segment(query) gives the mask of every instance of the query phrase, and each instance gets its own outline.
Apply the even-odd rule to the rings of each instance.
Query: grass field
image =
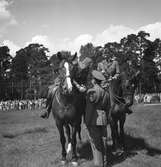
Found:
[[[44,120],[39,117],[41,111],[16,111],[12,112],[0,112],[0,167],[60,167],[61,149],[58,132],[55,126],[52,116],[48,120]],[[125,125],[126,137],[127,152],[123,156],[117,157],[113,157],[109,154],[109,162],[115,167],[161,167],[161,105],[147,106],[139,105],[133,107],[134,112],[131,116],[127,116],[127,120]],[[79,167],[88,167],[91,163],[91,154],[89,145],[87,141],[86,131],[83,126],[82,134],[83,138],[83,144],[79,145],[79,152],[81,157],[79,160]],[[71,165],[69,162],[66,166],[67,167]]]

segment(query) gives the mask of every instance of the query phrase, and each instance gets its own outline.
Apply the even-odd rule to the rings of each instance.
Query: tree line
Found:
[[[47,87],[54,82],[55,74],[56,69],[57,71],[57,58],[56,54],[48,56],[49,49],[43,46],[42,44],[34,43],[27,46],[17,51],[15,57],[10,54],[8,46],[0,46],[0,100],[17,99],[30,99],[44,97],[46,96]],[[96,68],[96,64],[103,59],[102,54],[102,50],[104,50],[110,59],[115,54],[117,58],[121,67],[121,71],[125,72],[126,74],[130,76],[135,72],[140,71],[142,75],[138,84],[138,93],[153,93],[161,91],[161,39],[149,40],[150,34],[141,30],[138,34],[130,34],[123,38],[118,42],[109,42],[103,46],[95,46],[91,43],[86,44],[81,46],[80,51],[80,59],[84,59],[86,57],[92,58],[93,62],[93,68]],[[70,51],[61,51],[64,56],[71,56]]]

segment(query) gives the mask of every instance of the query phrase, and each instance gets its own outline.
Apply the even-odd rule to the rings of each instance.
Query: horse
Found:
[[[52,105],[51,110],[56,123],[57,128],[59,132],[61,145],[62,147],[62,160],[61,158],[62,163],[65,163],[67,159],[66,158],[68,152],[69,152],[71,145],[72,147],[72,163],[73,165],[77,165],[77,158],[76,147],[77,141],[76,134],[78,133],[80,139],[81,139],[81,135],[80,134],[81,128],[82,116],[84,115],[85,109],[85,104],[86,102],[85,97],[85,93],[81,92],[84,88],[80,85],[86,83],[87,81],[88,68],[80,69],[78,64],[74,65],[69,61],[64,62],[65,76],[64,74],[61,78],[60,76],[60,84],[57,89],[56,88],[55,94],[52,100]],[[66,133],[68,142],[68,147],[67,152],[65,147],[66,141],[64,130],[64,128]],[[72,131],[69,129],[72,128]]]
[[[133,105],[133,102],[134,94],[138,81],[138,80],[140,73],[138,72],[128,79],[126,77],[124,84],[121,85],[117,80],[113,80],[111,84],[113,90],[112,91],[111,100],[113,104],[111,107],[111,119],[110,123],[111,131],[111,135],[113,143],[112,145],[113,151],[117,151],[116,152],[120,149],[119,148],[123,151],[124,151],[126,147],[125,144],[125,139],[124,134],[125,136],[124,130],[124,126],[126,119],[126,113],[130,114],[132,111],[128,108]],[[120,89],[121,90],[124,92],[121,92],[122,95],[120,95]]]

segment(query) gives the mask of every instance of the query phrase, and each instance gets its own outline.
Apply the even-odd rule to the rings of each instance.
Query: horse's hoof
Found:
[[[77,156],[73,157],[72,156],[71,162],[72,166],[76,166],[74,167],[78,166],[78,161],[76,160],[78,160]]]
[[[67,149],[67,154],[72,151],[72,145],[73,144],[69,143]]]
[[[74,167],[78,166],[78,162],[74,161],[71,162]]]
[[[121,149],[117,149],[113,152],[111,153],[115,156],[122,156],[124,153],[125,152]]]
[[[67,162],[66,157],[62,157],[61,162],[62,165],[65,165]]]
[[[67,161],[65,160],[61,160],[61,164],[64,165],[66,165]]]

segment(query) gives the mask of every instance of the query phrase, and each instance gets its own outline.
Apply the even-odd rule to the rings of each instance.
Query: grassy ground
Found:
[[[44,120],[39,117],[41,111],[16,111],[12,112],[0,112],[0,167],[61,167],[60,161],[61,149],[58,132],[55,126],[52,116],[48,120]],[[153,106],[147,106],[140,105],[133,107],[134,111],[133,115],[127,116],[127,120],[125,125],[126,137],[127,152],[123,156],[117,157],[113,157],[109,154],[109,162],[115,167],[161,167],[161,106],[157,105]],[[79,146],[78,150],[81,157],[79,161],[79,167],[88,167],[91,163],[91,153],[84,127],[83,126],[82,134],[84,143]],[[71,165],[69,162],[66,166],[67,167]]]

